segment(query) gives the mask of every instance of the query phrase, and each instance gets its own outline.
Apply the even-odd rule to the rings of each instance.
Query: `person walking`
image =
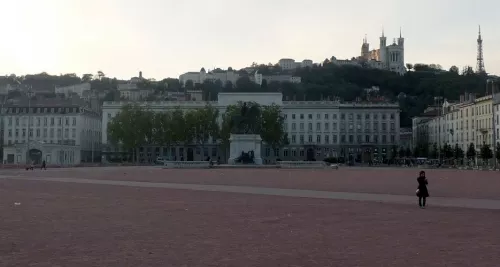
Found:
[[[427,177],[426,179],[425,173],[424,171],[420,171],[419,176],[417,179],[418,185],[417,193],[419,205],[420,208],[424,209],[426,205],[426,198],[430,197],[429,196],[429,193],[427,188],[428,182]]]
[[[46,162],[47,161],[43,160],[41,166],[41,170],[44,169],[42,170],[46,170]]]

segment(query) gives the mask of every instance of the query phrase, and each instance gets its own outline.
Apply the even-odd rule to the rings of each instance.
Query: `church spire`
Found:
[[[400,37],[398,38],[402,38],[402,28],[400,26]]]

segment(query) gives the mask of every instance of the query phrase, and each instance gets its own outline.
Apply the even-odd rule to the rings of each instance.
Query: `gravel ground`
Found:
[[[500,212],[472,209],[434,208],[423,210],[408,205],[382,204],[367,202],[310,199],[149,188],[0,179],[0,209],[3,215],[0,227],[0,266],[173,266],[257,266],[261,267],[292,266],[398,266],[455,267],[468,266],[495,267],[500,265],[500,229]],[[355,179],[350,187],[370,188],[360,182],[380,179],[373,175],[364,179],[354,171],[332,180]],[[248,171],[236,177],[237,171],[232,170],[227,173],[242,184],[245,176],[265,181],[262,171]],[[324,177],[304,176],[304,185],[323,187],[312,182],[325,182],[331,173],[313,172]],[[199,180],[208,179],[198,171],[155,171],[154,172],[189,176],[197,174]],[[287,177],[280,178],[275,171],[268,179],[277,179],[275,186],[286,185]],[[126,171],[127,175],[107,179],[125,179],[140,170]],[[448,191],[457,190],[462,185],[451,182]],[[87,178],[95,178],[100,175],[91,170]],[[379,183],[384,183],[393,180],[381,177]],[[293,172],[295,177],[309,172]],[[292,178],[294,186],[300,185],[296,178]],[[68,175],[71,171],[60,171],[61,175]],[[213,177],[218,177],[218,172],[210,172]],[[195,183],[196,178],[186,178]],[[268,176],[274,172],[264,171]],[[230,181],[222,179],[215,182]],[[369,185],[378,185],[373,181]],[[132,179],[151,175],[147,174]]]
[[[338,170],[300,170],[266,169],[223,169],[201,170],[185,170],[165,169],[150,167],[112,167],[108,168],[90,168],[56,169],[44,171],[37,170],[32,172],[22,170],[10,171],[0,171],[0,175],[14,175],[44,177],[57,177],[136,181],[196,184],[209,184],[262,187],[319,190],[326,191],[372,193],[404,195],[414,195],[417,185],[416,178],[418,173],[418,169],[410,169],[346,168]],[[500,200],[500,173],[484,171],[446,170],[426,170],[429,181],[430,196],[490,199]]]

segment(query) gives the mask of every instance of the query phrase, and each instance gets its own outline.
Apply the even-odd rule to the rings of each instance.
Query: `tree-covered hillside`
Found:
[[[408,127],[412,124],[410,118],[423,112],[426,107],[432,104],[435,96],[441,96],[450,100],[458,100],[461,93],[475,93],[479,96],[485,94],[487,75],[474,73],[471,67],[466,67],[460,72],[457,67],[453,67],[448,71],[442,71],[438,65],[407,65],[409,72],[402,76],[389,71],[350,66],[338,66],[325,59],[322,65],[316,65],[311,68],[303,68],[292,71],[283,71],[276,65],[255,65],[253,69],[264,75],[288,74],[302,77],[302,83],[298,84],[287,82],[268,82],[264,80],[261,87],[252,82],[249,73],[244,70],[238,71],[241,77],[234,85],[230,83],[223,84],[219,81],[206,81],[202,84],[194,84],[188,81],[183,88],[177,79],[168,78],[157,81],[153,79],[143,79],[138,84],[139,88],[152,90],[159,94],[169,91],[181,91],[195,89],[202,90],[204,100],[216,100],[218,92],[282,92],[285,100],[313,100],[340,99],[344,101],[352,101],[359,97],[364,99],[368,97],[363,89],[375,87],[380,88],[379,95],[390,101],[398,101],[401,106],[401,127]],[[94,74],[84,74],[81,78],[74,74],[50,75],[46,73],[22,76],[11,75],[0,77],[0,86],[8,84],[24,84],[32,86],[33,90],[45,90],[52,89],[57,86],[64,86],[86,82],[90,82],[93,90],[116,90],[117,84],[128,82],[107,77],[101,70]],[[119,94],[112,92],[104,100],[118,100]]]

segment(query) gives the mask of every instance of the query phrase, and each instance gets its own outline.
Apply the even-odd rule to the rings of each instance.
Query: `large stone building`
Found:
[[[239,101],[253,101],[262,105],[276,104],[280,106],[285,120],[284,126],[289,138],[289,145],[283,148],[274,150],[264,145],[262,151],[264,162],[274,162],[278,159],[287,160],[320,160],[326,157],[339,157],[350,158],[362,163],[374,159],[380,159],[389,158],[391,147],[398,144],[400,139],[399,110],[399,105],[390,103],[344,103],[336,101],[282,101],[282,93],[220,93],[217,101],[208,102],[196,101],[147,102],[142,104],[154,111],[160,112],[179,108],[185,110],[199,108],[209,104],[219,109],[222,116],[227,106],[235,104]],[[209,157],[215,158],[220,157],[222,161],[227,160],[227,154],[219,148],[218,140],[209,140],[209,145],[204,146],[203,151],[198,147],[192,145],[165,148],[152,146],[140,148],[140,157],[144,160],[150,160],[159,157],[163,157],[172,159],[199,160]],[[107,124],[120,110],[127,102],[104,102],[103,109],[102,127],[103,131],[102,142],[105,146],[104,152],[111,159],[115,157],[120,157],[123,153],[110,145],[107,135]]]
[[[78,102],[73,99],[66,100],[58,99],[31,100],[23,100],[6,104],[2,118],[3,122],[3,162],[9,164],[25,164],[33,161],[38,164],[45,160],[47,164],[72,165],[92,161],[92,157],[99,159],[101,149],[100,145],[101,135],[101,118],[100,114],[87,108],[84,104]]]
[[[471,143],[474,144],[476,151],[479,153],[481,146],[485,144],[493,148],[494,142],[494,135],[495,128],[493,125],[493,100],[492,95],[477,98],[472,94],[468,94],[460,96],[460,101],[456,103],[450,103],[446,101],[436,110],[429,116],[421,116],[413,119],[413,129],[415,134],[413,142],[416,144],[427,144],[431,148],[435,143],[437,147],[442,147],[446,144],[453,146],[457,145],[466,152]]]

